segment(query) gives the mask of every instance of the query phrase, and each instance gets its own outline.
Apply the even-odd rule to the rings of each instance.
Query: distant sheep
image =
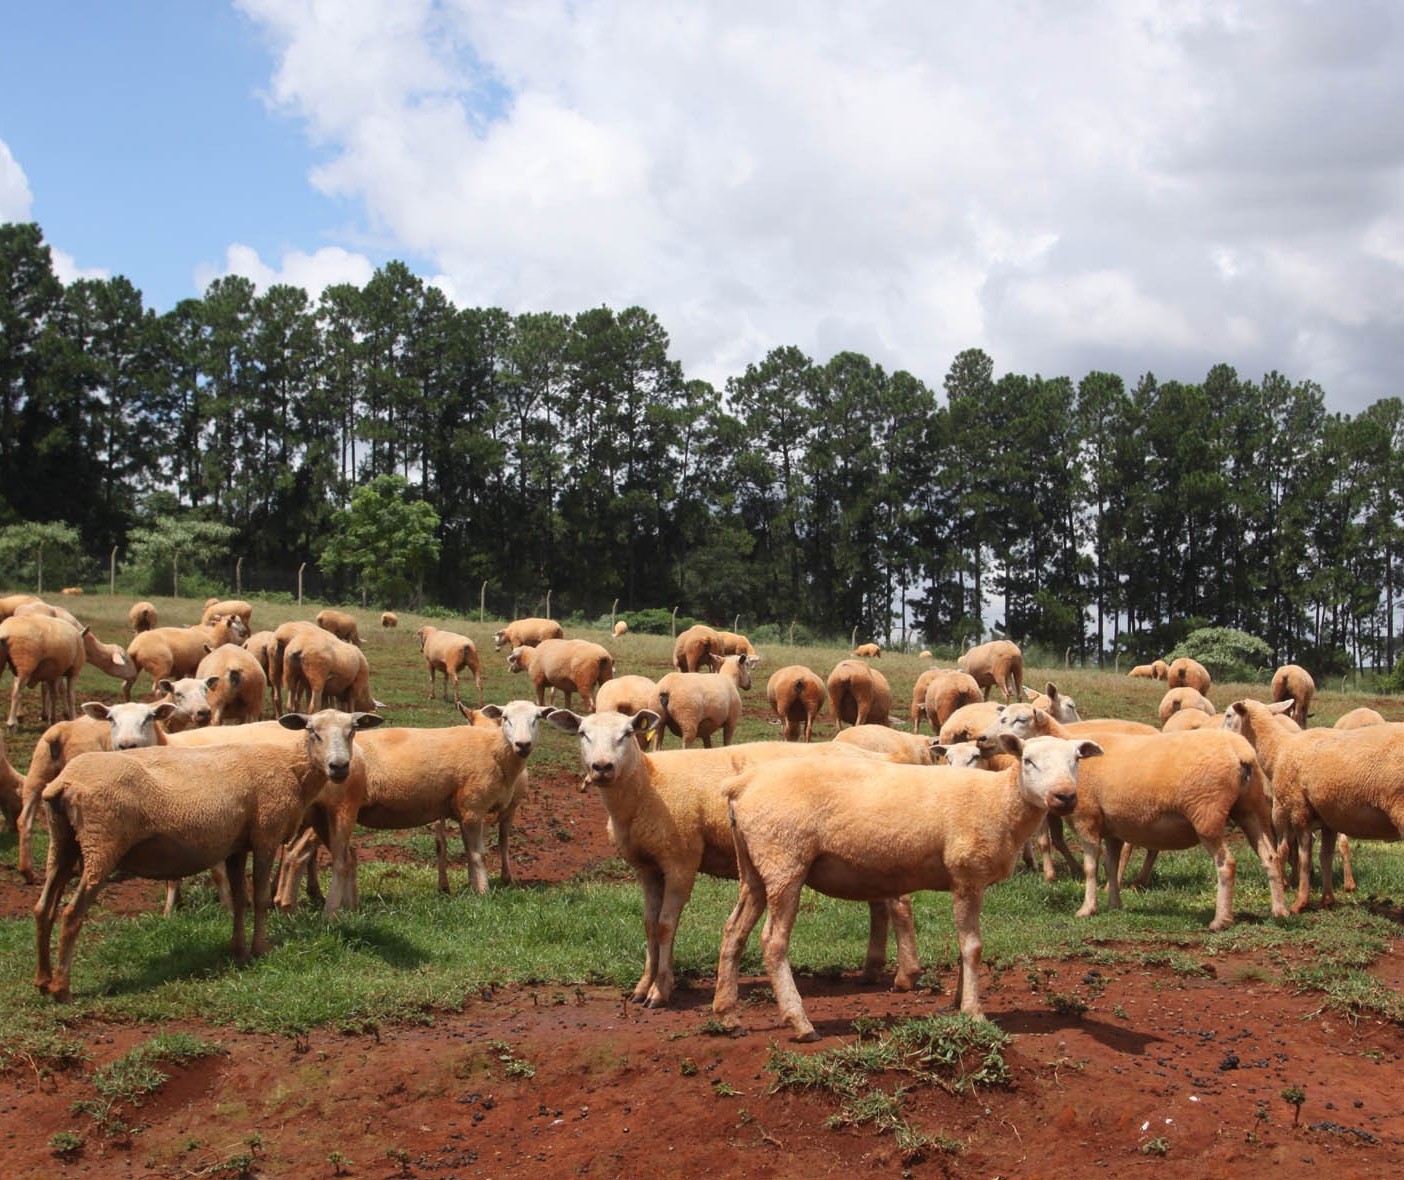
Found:
[[[724,656],[739,655],[758,658],[758,654],[749,639],[745,636],[737,633],[726,631],[717,631],[721,641],[720,654]]]
[[[698,672],[711,670],[711,656],[722,654],[723,642],[719,633],[707,625],[697,624],[685,630],[675,638],[672,665],[678,672]]]
[[[628,622],[620,618],[613,624],[612,633],[616,638],[621,637],[627,634],[629,630]]]
[[[1212,678],[1207,669],[1196,660],[1186,657],[1181,657],[1170,663],[1166,678],[1168,689],[1191,688],[1196,690],[1207,697],[1212,689]]]
[[[563,630],[560,624],[554,620],[538,618],[525,618],[511,622],[494,634],[494,650],[499,651],[505,647],[510,651],[518,647],[535,647],[545,640],[563,638]]]
[[[882,653],[881,647],[876,643],[869,642],[857,646],[852,653],[854,657],[863,659],[876,658],[880,658]]]
[[[200,663],[194,677],[204,682],[211,711],[210,724],[215,726],[244,724],[261,721],[263,701],[267,690],[266,675],[257,658],[243,647],[235,644],[225,644],[212,650]]]
[[[159,627],[137,634],[127,646],[127,655],[139,673],[143,671],[150,673],[153,683],[164,678],[177,678],[192,675],[208,651],[227,643],[241,643],[249,634],[239,616],[218,618],[207,626],[181,627]],[[124,698],[129,700],[135,678],[124,687]]]
[[[459,703],[459,676],[465,669],[471,673],[477,690],[479,708],[483,707],[483,690],[480,660],[473,640],[465,635],[427,625],[419,628],[415,634],[428,668],[430,700],[434,697],[436,671],[444,675],[444,698],[448,699],[448,686],[452,685],[454,702]]]
[[[380,617],[380,623],[383,629],[392,629],[398,627],[398,617],[394,612],[388,611],[383,611]]]
[[[1293,705],[1290,715],[1299,727],[1306,728],[1310,709],[1316,690],[1315,679],[1300,665],[1288,664],[1277,668],[1270,683],[1273,702],[1292,701]]]
[[[1176,713],[1185,709],[1195,709],[1214,717],[1218,712],[1201,690],[1190,687],[1171,687],[1163,696],[1158,709],[1158,714],[1162,727]]]
[[[245,600],[224,600],[208,602],[201,612],[200,625],[209,627],[217,617],[239,617],[248,633],[252,631],[251,618],[254,606]]]
[[[514,648],[508,658],[509,671],[528,672],[535,688],[537,705],[546,705],[545,694],[549,687],[553,703],[557,688],[563,692],[566,708],[570,705],[572,693],[579,692],[582,696],[587,710],[594,710],[594,692],[597,686],[613,677],[613,659],[607,649],[591,641],[558,639],[545,639],[535,646],[523,645]]]
[[[615,676],[600,686],[595,693],[595,711],[600,712],[615,712],[630,716],[645,711],[651,712],[661,718],[664,714],[658,683],[642,675]],[[652,729],[640,731],[636,735],[642,750],[660,747],[665,728],[661,722]]]
[[[10,616],[0,623],[0,672],[8,668],[14,675],[6,727],[12,730],[17,727],[23,690],[33,683],[50,690],[44,696],[48,711],[47,722],[57,721],[60,705],[69,719],[75,716],[74,682],[86,661],[83,634],[64,619],[40,615]]]
[[[839,662],[832,671],[826,684],[831,712],[837,728],[842,729],[843,724],[888,723],[893,702],[891,688],[882,673],[855,659],[846,659]]]
[[[1023,698],[1023,657],[1019,645],[1007,640],[995,640],[969,649],[958,660],[958,668],[970,674],[981,688],[987,700],[992,688],[997,688],[1003,693],[1006,703]]]
[[[789,665],[777,670],[769,679],[766,690],[768,702],[781,721],[783,740],[811,742],[814,722],[820,714],[827,699],[827,691],[824,681],[810,669],[802,665]]]
[[[128,615],[130,626],[135,634],[153,629],[158,625],[158,615],[154,605],[146,601],[136,602],[129,610]]]
[[[968,673],[956,670],[943,670],[937,672],[927,684],[923,705],[923,711],[934,732],[940,732],[955,712],[965,706],[982,702],[984,698],[979,684]],[[915,718],[915,727],[919,729],[919,718]]]
[[[664,727],[682,739],[684,749],[691,748],[694,741],[701,740],[705,748],[711,748],[713,733],[721,732],[723,746],[729,746],[741,716],[742,706],[741,691],[751,687],[751,672],[758,658],[734,655],[712,658],[717,675],[675,672],[667,674],[658,681],[658,694],[662,709]],[[665,734],[660,730],[657,745],[661,749]]]
[[[1138,665],[1131,669],[1127,676],[1134,678],[1146,678],[1164,681],[1168,678],[1169,665],[1163,660],[1157,659],[1150,664]]]
[[[318,612],[315,618],[316,625],[344,642],[360,647],[361,641],[356,619],[346,611],[327,608]]]

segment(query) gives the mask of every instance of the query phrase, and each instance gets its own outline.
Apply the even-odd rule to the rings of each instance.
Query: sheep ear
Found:
[[[151,707],[151,715],[158,721],[163,722],[169,719],[177,710],[177,706],[172,702],[161,702]]]
[[[1289,712],[1294,707],[1295,703],[1292,697],[1288,699],[1268,706],[1270,712],[1277,714],[1283,714]]]
[[[1025,685],[1023,690],[1027,699],[1032,700],[1037,699],[1038,693],[1029,685]]]
[[[169,679],[164,678],[156,682],[155,686],[155,691],[165,693],[172,693],[174,690],[174,683]]]
[[[482,715],[492,720],[500,720],[503,716],[503,710],[501,706],[490,702],[479,710]],[[464,709],[465,716],[471,715],[471,710]]]
[[[940,742],[939,740],[934,740],[929,743],[929,749],[933,759],[938,760],[946,759],[948,754],[949,746]]]
[[[353,715],[353,728],[359,731],[379,726],[384,722],[384,718],[375,712],[358,712]]]
[[[1023,741],[1016,735],[1011,733],[1003,733],[998,736],[995,744],[999,751],[1017,756],[1021,756],[1024,745]]]
[[[631,720],[633,730],[637,733],[645,733],[650,731],[663,720],[660,714],[648,709],[643,709],[634,714]]]
[[[218,686],[220,682],[220,678],[215,676],[205,678],[204,683],[207,691],[212,690]]]
[[[565,709],[554,709],[548,713],[546,719],[550,725],[565,732],[572,733],[578,733],[583,719],[572,711]]]
[[[287,713],[277,719],[279,724],[286,729],[297,731],[307,729],[309,717],[301,713]]]
[[[760,661],[760,657],[757,655],[746,657],[746,664],[749,669],[753,669],[759,665]]]
[[[86,716],[96,720],[104,720],[108,719],[110,709],[106,704],[99,702],[85,702],[80,706],[81,710]]]
[[[1046,686],[1045,693],[1052,701],[1056,701],[1059,695],[1059,691],[1056,685],[1049,681]]]
[[[1076,754],[1079,759],[1084,759],[1104,755],[1104,749],[1096,742],[1089,740],[1083,740],[1076,745],[1075,750]]]
[[[462,716],[471,724],[473,723],[475,712],[471,707],[465,705],[460,701],[456,701],[455,706]]]

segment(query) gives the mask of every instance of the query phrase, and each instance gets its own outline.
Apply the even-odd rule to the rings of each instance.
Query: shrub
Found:
[[[1271,667],[1272,653],[1266,642],[1245,632],[1224,627],[1206,627],[1193,631],[1164,657],[1168,661],[1185,657],[1194,659],[1203,665],[1217,681],[1251,681],[1261,679]]]

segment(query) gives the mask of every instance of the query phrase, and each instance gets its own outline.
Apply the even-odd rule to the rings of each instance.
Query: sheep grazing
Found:
[[[988,699],[991,689],[998,688],[1003,694],[1006,702],[1023,699],[1023,658],[1019,645],[1007,640],[995,640],[969,649],[957,661],[958,668],[972,676],[983,691],[984,698]]]
[[[240,645],[225,644],[212,650],[200,663],[194,678],[204,682],[211,714],[209,723],[214,726],[244,724],[261,720],[263,700],[267,690],[266,675],[257,658]]]
[[[18,723],[23,690],[31,684],[46,686],[53,696],[44,695],[47,705],[45,720],[50,723],[58,720],[57,713],[61,702],[66,718],[75,716],[74,683],[86,660],[83,635],[65,620],[41,615],[11,616],[0,623],[0,673],[8,668],[14,676],[6,728],[14,730]]]
[[[283,651],[283,692],[288,701],[299,701],[304,690],[310,693],[310,712],[320,712],[325,700],[337,700],[353,711],[369,711],[376,705],[370,693],[368,662],[360,648],[324,630],[304,630],[295,635]]]
[[[27,603],[32,603],[41,601],[36,595],[26,594],[18,594],[0,597],[0,623],[11,617],[18,607]]]
[[[1293,705],[1290,715],[1300,728],[1306,728],[1310,709],[1316,690],[1315,682],[1309,673],[1299,665],[1287,664],[1276,669],[1270,683],[1273,702],[1291,701]]]
[[[676,672],[667,674],[658,681],[658,696],[662,709],[663,726],[658,733],[657,747],[662,748],[665,729],[681,737],[684,749],[690,748],[695,741],[701,740],[705,748],[711,748],[713,734],[721,731],[723,746],[730,745],[742,711],[741,691],[752,687],[751,673],[759,658],[734,655],[712,658],[717,675]]]
[[[1386,724],[1384,716],[1374,709],[1366,707],[1359,707],[1349,711],[1338,718],[1334,725],[1335,729],[1346,730]]]
[[[579,692],[582,696],[587,710],[594,710],[594,688],[613,677],[613,660],[609,652],[600,645],[584,640],[545,639],[533,647],[524,645],[514,648],[507,659],[510,672],[528,672],[535,688],[537,705],[545,705],[546,689],[550,688],[553,703],[557,688],[563,692],[566,708],[570,705],[572,693]]]
[[[855,659],[845,659],[836,664],[826,683],[831,713],[838,730],[845,724],[884,724],[888,722],[892,704],[891,688],[882,673]]]
[[[388,611],[383,611],[380,617],[380,624],[383,629],[393,629],[398,627],[398,617],[394,612]]]
[[[780,719],[784,741],[811,742],[814,722],[819,716],[827,700],[827,690],[823,681],[810,669],[802,665],[788,665],[777,670],[768,680],[766,692],[770,707]]]
[[[705,624],[697,624],[681,632],[675,639],[672,660],[673,669],[680,672],[699,672],[711,670],[711,656],[723,654],[723,642],[719,633]]]
[[[279,625],[273,632],[273,646],[268,650],[269,662],[266,670],[273,696],[275,716],[284,712],[283,687],[284,676],[283,669],[284,656],[288,646],[298,635],[306,633],[315,633],[320,630],[315,623],[307,620],[290,620]]]
[[[249,636],[241,618],[220,616],[209,625],[186,627],[159,627],[137,634],[127,646],[127,656],[133,662],[137,676],[143,671],[150,673],[153,684],[162,679],[192,676],[207,652],[226,643],[240,643]],[[124,686],[123,699],[129,701],[136,676]]]
[[[316,625],[344,642],[360,647],[361,643],[356,618],[343,611],[327,608],[318,612],[315,618]]]
[[[64,620],[80,634],[83,644],[86,663],[102,673],[124,682],[124,688],[129,689],[130,682],[135,680],[138,670],[128,657],[124,646],[101,642],[87,626],[66,609],[38,601],[20,605],[11,617],[16,618],[42,616]]]
[[[202,611],[200,619],[200,626],[211,626],[217,618],[238,617],[241,621],[246,633],[252,631],[251,618],[253,610],[253,605],[244,600],[213,600],[207,602]]]
[[[600,686],[595,694],[595,709],[599,712],[613,712],[630,715],[646,710],[656,714],[661,718],[664,711],[660,696],[658,683],[642,675],[616,676]],[[664,727],[660,724],[655,731],[640,732],[637,736],[641,749],[648,750],[652,743],[656,749],[661,742]]]
[[[1335,903],[1332,875],[1337,836],[1393,841],[1404,838],[1404,774],[1404,727],[1389,724],[1351,729],[1315,728],[1291,735],[1274,723],[1273,707],[1248,698],[1230,704],[1225,723],[1250,741],[1273,785],[1272,817],[1278,835],[1288,849],[1295,848],[1300,867],[1293,913],[1305,908],[1310,898],[1310,843],[1314,829],[1321,828],[1320,854],[1322,905],[1329,907]]]
[[[867,766],[860,778],[838,764],[767,764],[745,771],[725,786],[740,872],[739,899],[725,926],[712,1012],[723,1024],[738,1029],[738,979],[742,954],[752,929],[768,907],[771,912],[762,936],[765,963],[780,1012],[800,1042],[819,1039],[804,1010],[788,961],[788,947],[804,886],[843,899],[870,900],[929,889],[951,892],[961,960],[954,1002],[965,1015],[982,1019],[977,975],[982,949],[979,920],[985,888],[1011,875],[1018,852],[1049,810],[1066,815],[1077,801],[1079,762],[1102,753],[1096,742],[1038,738],[1025,743],[1008,736],[1002,742],[1020,761],[1004,772],[900,766]]]
[[[82,596],[85,592],[83,587],[73,586],[61,588],[59,592],[61,596]]]
[[[1072,697],[1060,692],[1055,683],[1048,682],[1042,695],[1026,685],[1024,691],[1031,705],[1046,712],[1055,720],[1063,724],[1073,724],[1082,720],[1075,701]]]
[[[1127,676],[1134,678],[1146,678],[1164,681],[1168,678],[1169,665],[1163,660],[1157,659],[1150,664],[1138,665],[1131,669]]]
[[[925,706],[927,690],[933,681],[942,674],[942,669],[932,668],[924,671],[920,674],[914,686],[909,713],[909,719],[913,726],[914,732],[920,732],[921,721],[927,717]],[[933,732],[939,728],[939,723],[932,723]]]
[[[471,672],[477,691],[479,708],[483,706],[483,692],[481,666],[475,643],[465,635],[427,625],[419,628],[415,634],[428,668],[430,700],[435,696],[435,672],[444,674],[444,700],[448,699],[449,686],[452,685],[454,703],[459,703],[459,675],[465,669]]]
[[[959,709],[984,701],[983,694],[975,679],[967,673],[955,670],[939,671],[928,684],[924,700],[924,712],[934,732],[939,732]]]
[[[1188,688],[1194,689],[1207,697],[1212,689],[1212,678],[1207,669],[1196,660],[1186,657],[1182,657],[1170,662],[1165,680],[1169,689]]]
[[[932,653],[929,649],[923,649],[919,654],[918,658],[925,659],[933,658]]]
[[[1199,689],[1184,686],[1169,689],[1163,696],[1158,708],[1158,714],[1162,728],[1171,717],[1182,710],[1191,709],[1205,713],[1212,717],[1217,716],[1217,710],[1210,700]]]
[[[88,909],[113,870],[171,881],[223,864],[231,884],[233,919],[232,953],[239,961],[266,951],[266,921],[274,860],[309,804],[328,782],[343,782],[351,772],[354,735],[381,722],[375,714],[327,711],[312,715],[289,714],[279,719],[284,728],[305,731],[304,741],[280,745],[274,757],[265,743],[192,749],[153,748],[145,750],[79,755],[42,793],[50,817],[51,841],[45,881],[35,910],[38,959],[35,986],[59,1002],[69,1001],[73,951]],[[66,886],[82,864],[79,884],[64,912],[56,965],[51,958],[52,929]],[[249,851],[253,854],[254,929],[251,947],[245,943],[244,918],[247,902],[245,866]]]
[[[579,736],[586,785],[595,785],[609,815],[608,832],[621,857],[634,867],[644,893],[646,960],[644,972],[633,990],[632,1000],[653,1007],[669,1004],[674,990],[673,949],[678,924],[698,874],[735,879],[736,855],[720,782],[755,762],[799,756],[810,766],[834,757],[851,767],[854,758],[873,763],[877,758],[860,749],[827,743],[803,745],[781,742],[748,743],[723,749],[671,751],[645,755],[635,738],[661,721],[646,711],[629,716],[602,712],[583,718],[567,710],[554,710],[547,719],[554,727]],[[920,974],[909,898],[898,898],[870,904],[870,934],[864,977],[874,981],[884,968],[889,922],[896,927],[899,963],[894,988],[910,991]]]
[[[876,643],[869,642],[856,646],[852,653],[853,657],[865,659],[874,658],[880,658],[882,653],[881,647]]]
[[[364,764],[363,779],[348,779],[344,790],[329,790],[314,801],[304,822],[331,851],[334,881],[326,896],[325,913],[329,917],[341,907],[356,908],[355,857],[349,841],[356,825],[379,830],[404,830],[453,818],[460,824],[472,888],[480,894],[488,891],[483,825],[516,810],[525,787],[525,766],[534,748],[538,720],[550,710],[522,700],[502,706],[490,705],[475,713],[460,704],[458,709],[475,722],[480,715],[485,723],[432,729],[386,728],[359,745]],[[277,893],[279,905],[289,909],[296,895],[298,872],[312,860],[316,845],[304,835],[289,858],[294,868],[282,876]],[[440,891],[449,892],[446,843],[436,839]],[[503,853],[504,881],[510,877],[510,863]]]
[[[564,635],[561,625],[554,620],[538,618],[526,618],[513,621],[494,634],[494,650],[499,651],[506,647],[509,652],[519,647],[534,647],[548,639],[561,639]]]
[[[130,608],[128,614],[129,623],[134,634],[153,629],[158,625],[158,617],[156,608],[152,603],[145,601],[139,601]]]
[[[849,743],[874,752],[886,755],[894,762],[916,765],[935,765],[935,757],[933,753],[934,739],[925,739],[919,736],[902,732],[886,725],[862,724],[840,731],[833,740],[842,743]]]
[[[613,624],[612,633],[615,638],[619,638],[629,633],[629,625],[625,620],[619,619]]]
[[[721,643],[719,653],[713,653],[725,656],[736,655],[759,658],[757,653],[751,642],[746,636],[728,631],[717,631]]]

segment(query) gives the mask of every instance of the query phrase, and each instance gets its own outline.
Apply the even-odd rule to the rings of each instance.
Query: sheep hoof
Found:
[[[814,1043],[821,1039],[820,1035],[811,1027],[807,1031],[796,1034],[792,1039],[795,1043]]]
[[[1210,923],[1209,928],[1211,932],[1218,932],[1227,928],[1233,924],[1233,919],[1230,917],[1225,919],[1217,919]]]

